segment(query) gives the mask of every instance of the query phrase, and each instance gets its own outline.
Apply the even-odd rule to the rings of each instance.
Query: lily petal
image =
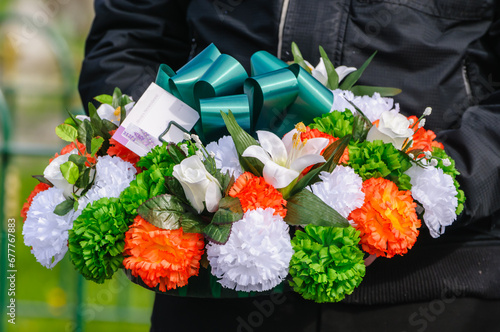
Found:
[[[316,138],[308,139],[301,151],[299,156],[305,155],[308,154],[314,154],[319,155],[323,149],[324,149],[328,146],[329,140],[326,138],[321,138],[320,137]]]
[[[339,77],[339,82],[340,82],[348,75],[353,72],[357,70],[355,67],[352,67],[340,66],[336,68],[335,69]]]
[[[287,151],[291,151],[293,146],[293,138],[296,133],[298,133],[299,132],[295,129],[292,129],[292,130],[285,134],[282,140],[283,143]]]
[[[288,155],[287,150],[284,143],[278,136],[271,132],[267,131],[256,131],[261,147],[270,154],[272,159],[279,164],[284,164],[286,161]]]
[[[260,146],[255,145],[251,145],[253,146],[249,146],[243,153],[242,156],[245,157],[252,157],[256,158],[262,162],[264,164],[269,163],[267,162],[272,162],[272,160],[268,153]]]
[[[310,155],[305,155],[298,158],[293,161],[292,162],[290,166],[291,169],[296,171],[300,173],[301,172],[306,168],[312,165],[314,165],[318,163],[321,163],[326,161],[323,156],[316,154],[308,154]]]
[[[277,164],[273,162],[268,162],[270,163],[265,164],[263,171],[263,175],[266,182],[270,184],[277,189],[284,188],[286,187],[301,174],[294,170],[286,168]]]

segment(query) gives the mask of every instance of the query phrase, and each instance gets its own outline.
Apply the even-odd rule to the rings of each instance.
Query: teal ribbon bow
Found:
[[[160,66],[155,83],[199,112],[200,118],[194,129],[203,141],[208,142],[219,138],[226,129],[219,111],[232,111],[238,123],[243,129],[252,134],[257,130],[269,130],[281,137],[293,128],[297,122],[311,123],[315,117],[329,112],[333,103],[333,93],[315,79],[305,70],[296,64],[288,66],[286,63],[265,51],[255,52],[251,58],[251,77],[249,77],[241,64],[231,56],[222,53],[212,44],[176,72],[164,63]]]

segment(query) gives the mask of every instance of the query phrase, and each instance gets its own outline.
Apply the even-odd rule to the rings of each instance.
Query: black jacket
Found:
[[[255,51],[266,50],[287,61],[292,59],[290,50],[292,40],[298,44],[305,58],[314,63],[319,59],[318,45],[322,45],[335,66],[344,65],[359,67],[376,49],[378,53],[358,84],[399,87],[403,92],[394,99],[401,104],[401,113],[420,115],[428,105],[433,108],[433,114],[427,119],[426,128],[434,130],[461,172],[459,179],[467,197],[465,210],[456,223],[438,240],[430,239],[427,230],[423,229],[415,247],[406,256],[390,259],[379,259],[369,268],[364,283],[345,301],[359,303],[395,303],[438,298],[442,289],[452,284],[460,286],[463,295],[500,299],[500,3],[490,0],[481,1],[459,0],[345,0],[337,1],[303,0],[193,0],[105,1],[97,0],[95,5],[96,17],[88,39],[79,87],[84,105],[94,96],[111,92],[116,85],[137,99],[155,77],[159,64],[166,63],[176,70],[212,42],[224,53],[230,54],[248,68],[249,58]]]

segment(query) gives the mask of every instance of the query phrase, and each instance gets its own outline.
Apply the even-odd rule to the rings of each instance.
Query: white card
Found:
[[[157,145],[161,144],[159,137],[167,128],[171,124],[170,130],[161,138],[166,141],[177,143],[183,140],[183,131],[177,128],[173,123],[175,122],[187,131],[191,130],[199,118],[199,113],[195,110],[154,83],[152,83],[140,98],[124,121],[113,136],[113,138],[140,156],[144,156],[153,148]]]

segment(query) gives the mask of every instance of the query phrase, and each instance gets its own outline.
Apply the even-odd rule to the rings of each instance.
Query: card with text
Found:
[[[199,119],[199,113],[195,110],[154,83],[151,84],[135,105],[129,114],[113,136],[113,138],[140,156],[144,156],[155,146],[161,144],[160,137],[165,141],[178,143],[183,140],[183,131],[176,126],[180,126],[189,132]],[[166,128],[170,129],[165,133]]]

